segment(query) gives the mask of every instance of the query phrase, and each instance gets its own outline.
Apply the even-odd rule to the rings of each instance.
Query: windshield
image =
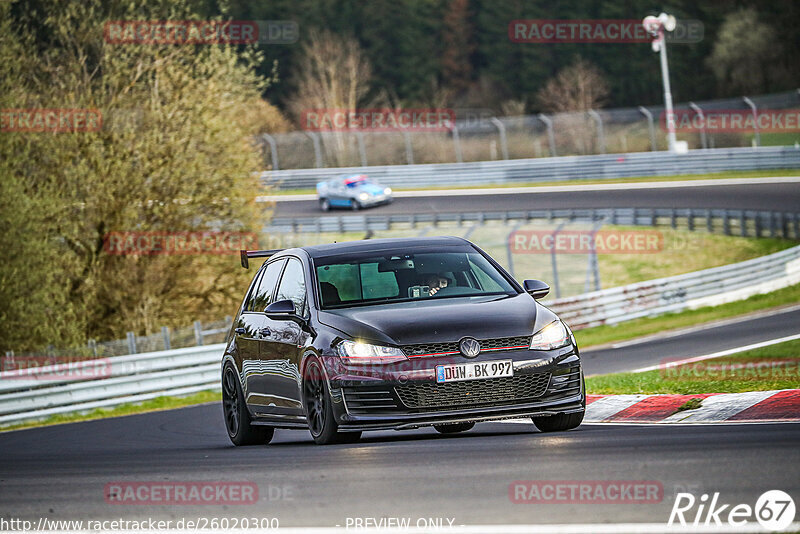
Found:
[[[317,278],[323,308],[332,308],[405,301],[502,294],[517,294],[507,279],[483,256],[477,252],[462,252],[391,253],[378,255],[372,254],[366,257],[324,258],[315,262]]]

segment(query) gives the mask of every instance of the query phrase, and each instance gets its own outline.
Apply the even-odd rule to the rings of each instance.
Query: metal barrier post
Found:
[[[200,321],[194,321],[194,330],[196,345],[201,346],[203,345],[203,341],[202,326]]]
[[[500,138],[502,155],[504,160],[508,160],[509,156],[507,142],[506,131],[505,127],[501,121],[497,117],[493,117],[489,120],[497,127],[499,134]]]
[[[311,139],[313,143],[315,156],[315,160],[316,168],[322,168],[322,156],[320,142],[318,134],[315,132],[306,131],[308,132],[303,132]]]
[[[278,154],[277,149],[277,145],[276,141],[272,135],[266,134],[262,134],[262,136],[269,144],[271,149],[272,165],[272,170],[279,170]]]
[[[408,131],[403,131],[404,141],[405,143],[406,157],[408,165],[413,165],[414,163],[413,149],[411,141],[410,134]]]
[[[702,148],[704,149],[708,148],[708,144],[706,130],[705,121],[705,117],[702,109],[693,102],[689,103],[690,108],[696,112],[700,116],[703,126],[700,131],[701,135],[701,140]]]
[[[545,115],[540,113],[537,116],[545,125],[547,129],[550,151],[550,156],[555,157],[557,156],[555,140],[552,120]]]
[[[367,160],[364,141],[363,132],[357,131],[356,133],[361,163],[362,166],[367,166]]]
[[[165,350],[170,350],[171,348],[170,332],[168,327],[162,325],[161,329],[164,345]]]
[[[592,109],[587,112],[592,118],[596,122],[598,131],[598,147],[601,154],[606,154],[606,148],[604,132],[603,123],[602,119],[598,112]]]
[[[134,333],[129,331],[126,334],[128,346],[129,353],[132,354],[136,354],[137,352],[136,342],[135,335]]]
[[[462,153],[461,148],[458,128],[455,123],[452,128],[454,147],[457,163],[463,163]]]
[[[754,123],[754,136],[755,146],[758,147],[760,146],[760,135],[758,127],[757,107],[751,99],[744,95],[743,100],[751,109]]]
[[[649,134],[651,142],[651,151],[657,151],[654,123],[653,116],[649,110],[643,106],[639,106],[639,111],[647,118]]]

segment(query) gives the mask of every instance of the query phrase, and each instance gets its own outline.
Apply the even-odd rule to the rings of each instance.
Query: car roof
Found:
[[[415,249],[433,247],[450,247],[455,246],[473,248],[472,244],[463,238],[448,236],[441,237],[415,238],[395,238],[375,239],[328,244],[317,245],[302,247],[312,258],[318,258],[367,252],[380,252],[396,250],[406,252],[411,248]]]

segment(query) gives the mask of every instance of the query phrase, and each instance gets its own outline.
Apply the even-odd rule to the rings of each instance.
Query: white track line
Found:
[[[800,339],[800,334],[793,335],[761,342],[749,345],[738,347],[704,355],[692,357],[680,360],[666,362],[661,364],[645,367],[631,371],[633,373],[639,373],[667,368],[725,356],[773,345],[789,341]]]
[[[754,185],[776,183],[800,183],[800,176],[794,177],[737,178],[723,179],[708,179],[673,181],[662,181],[596,184],[580,184],[557,186],[492,187],[481,188],[397,191],[393,194],[395,198],[439,197],[456,196],[506,195],[538,193],[553,193],[616,190],[680,188],[737,185]],[[268,195],[256,197],[258,202],[287,202],[316,200],[316,194],[298,194],[296,195]]]
[[[611,395],[600,398],[589,404],[586,408],[585,420],[595,422],[601,422],[647,398],[650,395]]]

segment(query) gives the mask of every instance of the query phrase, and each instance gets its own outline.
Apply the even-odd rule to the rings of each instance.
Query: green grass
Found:
[[[100,408],[85,412],[74,413],[52,416],[42,420],[14,424],[0,427],[0,431],[4,431],[74,422],[91,420],[172,409],[210,402],[222,401],[220,392],[210,391],[204,391],[189,396],[175,397],[163,396],[139,403],[129,403],[110,408]]]
[[[718,306],[701,308],[649,318],[641,318],[614,325],[605,325],[576,331],[575,335],[579,346],[583,349],[593,346],[628,340],[679,328],[695,326],[702,323],[723,319],[780,306],[800,303],[800,283],[774,292],[753,296],[747,299]]]
[[[427,190],[468,189],[489,189],[515,187],[529,187],[563,185],[574,185],[624,183],[636,183],[658,181],[674,181],[733,178],[751,178],[781,176],[800,176],[800,169],[776,169],[774,170],[730,171],[715,173],[683,175],[630,177],[611,179],[597,179],[590,176],[585,179],[538,182],[520,182],[500,184],[431,186],[419,187],[406,187],[392,188],[396,191]],[[271,190],[268,194],[278,196],[282,195],[311,194],[316,193],[315,189],[311,188],[300,189]]]
[[[732,355],[679,366],[640,373],[619,373],[586,378],[586,385],[588,394],[682,394],[731,393],[800,388],[800,340],[795,340]],[[699,407],[693,404],[679,409],[693,409]]]

